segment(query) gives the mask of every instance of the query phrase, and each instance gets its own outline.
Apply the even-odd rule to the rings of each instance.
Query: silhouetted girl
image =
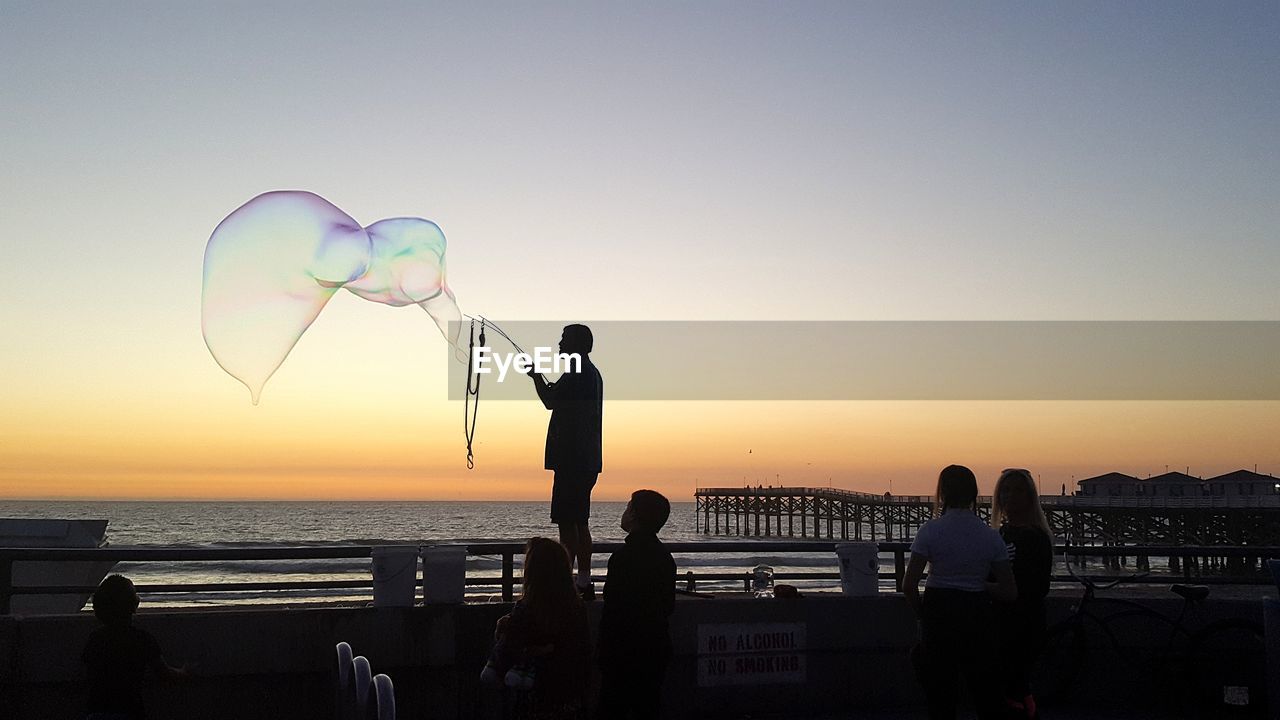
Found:
[[[993,495],[991,520],[1006,543],[1017,588],[1017,601],[999,605],[997,615],[1000,643],[999,660],[1004,670],[1004,694],[1011,716],[1023,718],[1037,718],[1038,714],[1030,682],[1031,671],[1043,647],[1046,631],[1044,599],[1048,593],[1052,566],[1052,533],[1040,503],[1033,476],[1026,469],[1005,469],[999,477]]]
[[[481,678],[491,685],[505,683],[508,687],[533,691],[536,716],[540,718],[576,718],[584,706],[590,671],[590,646],[587,616],[581,599],[574,585],[567,552],[562,544],[547,538],[535,537],[528,542],[524,564],[523,591],[510,613],[498,621],[493,650]]]
[[[995,660],[995,627],[991,610],[991,598],[1011,603],[1016,597],[1016,589],[1005,545],[999,534],[976,515],[977,486],[974,474],[966,467],[951,464],[940,472],[936,495],[936,518],[922,525],[911,547],[911,556],[903,580],[903,594],[921,622],[921,642],[920,674],[926,693],[931,720],[955,718],[959,675],[964,674],[979,718],[1001,718],[1003,711],[998,670]],[[927,564],[929,568],[923,601],[918,594],[918,584]]]

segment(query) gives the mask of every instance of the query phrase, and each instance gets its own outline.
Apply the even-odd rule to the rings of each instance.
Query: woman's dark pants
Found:
[[[993,622],[991,603],[986,593],[941,589],[926,589],[923,598],[923,679],[930,720],[950,720],[956,716],[959,678],[964,677],[979,718],[1001,718],[1004,706],[1001,690],[1002,680],[995,656],[997,630]]]

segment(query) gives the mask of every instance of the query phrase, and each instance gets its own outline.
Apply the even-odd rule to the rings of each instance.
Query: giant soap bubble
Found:
[[[205,342],[219,366],[249,388],[253,403],[257,404],[263,387],[335,292],[344,287],[362,298],[394,306],[417,304],[431,316],[449,343],[456,348],[461,315],[445,280],[445,237],[437,225],[420,217],[384,219],[365,228],[322,197],[306,191],[274,191],[254,197],[225,218],[212,233],[205,250],[202,301],[202,329]]]

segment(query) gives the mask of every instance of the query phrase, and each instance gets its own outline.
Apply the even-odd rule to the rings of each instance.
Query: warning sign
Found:
[[[751,624],[703,624],[698,626],[698,685],[702,687],[728,685],[774,683],[805,683],[805,623],[755,623]]]

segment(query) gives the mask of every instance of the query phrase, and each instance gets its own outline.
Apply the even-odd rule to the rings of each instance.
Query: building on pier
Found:
[[[1082,479],[1078,484],[1077,496],[1090,497],[1133,497],[1141,494],[1139,490],[1142,481],[1136,477],[1116,472],[1111,472],[1103,475]]]
[[[1280,480],[1272,476],[1242,469],[1206,480],[1181,472],[1169,472],[1143,479],[1117,472],[1113,472],[1079,481],[1077,496],[1090,497],[1161,497],[1172,498],[1280,496]]]
[[[1280,495],[1280,478],[1242,469],[1206,480],[1208,488],[1208,494],[1215,497],[1232,496]]]
[[[1185,473],[1173,471],[1151,477],[1139,484],[1139,489],[1144,495],[1148,494],[1153,497],[1199,497],[1207,495],[1204,480]]]

